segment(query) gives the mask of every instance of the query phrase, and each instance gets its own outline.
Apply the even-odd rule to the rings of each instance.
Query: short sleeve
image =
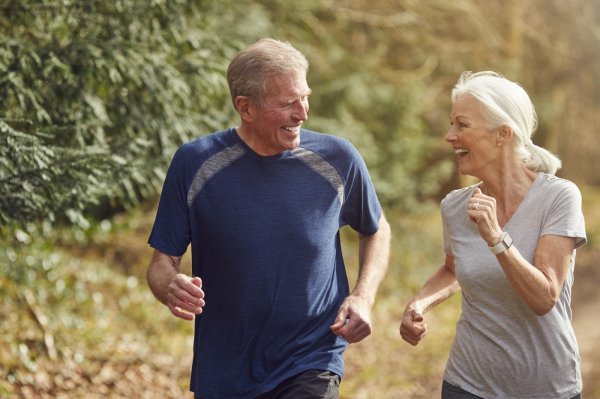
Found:
[[[150,246],[162,252],[172,256],[180,256],[184,254],[190,242],[190,228],[189,213],[187,203],[187,190],[186,178],[185,155],[183,149],[179,149],[174,156],[168,169],[163,187],[155,220],[149,239]]]
[[[443,239],[444,251],[446,255],[450,255],[451,256],[453,255],[452,251],[451,244],[449,237],[448,228],[446,221],[446,219],[443,215],[443,203],[444,205],[443,201],[441,205],[442,213],[441,211],[442,217],[442,223]]]
[[[365,162],[354,146],[347,142],[345,148],[351,160],[351,162],[345,184],[345,199],[342,214],[342,220],[356,231],[365,235],[371,235],[376,233],[379,227],[379,221],[382,211],[379,201]]]
[[[561,236],[572,237],[576,239],[575,249],[587,243],[584,218],[582,210],[582,197],[580,191],[574,183],[562,179],[561,185],[552,203],[545,221],[542,228],[541,236],[548,235],[557,235]]]

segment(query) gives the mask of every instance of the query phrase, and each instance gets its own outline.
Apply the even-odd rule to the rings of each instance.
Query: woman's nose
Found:
[[[456,136],[457,137],[453,127],[451,127],[446,133],[444,138],[446,142],[451,142],[456,140]]]

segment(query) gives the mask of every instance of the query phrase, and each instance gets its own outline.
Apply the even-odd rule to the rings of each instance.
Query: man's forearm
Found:
[[[147,271],[147,280],[149,287],[156,298],[160,301],[165,304],[167,303],[167,298],[168,286],[178,272],[181,258],[177,257],[173,257],[156,250],[151,261]]]
[[[371,236],[359,235],[359,274],[357,282],[351,294],[365,298],[371,306],[374,302],[378,287],[384,276],[387,270],[389,260],[391,231],[389,224],[382,213],[379,222],[379,228],[377,232]]]

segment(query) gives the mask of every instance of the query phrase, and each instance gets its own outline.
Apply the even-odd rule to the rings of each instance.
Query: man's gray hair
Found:
[[[304,55],[289,43],[269,38],[264,38],[237,53],[229,65],[227,73],[227,78],[232,100],[235,107],[235,97],[240,96],[247,96],[261,106],[267,90],[266,83],[268,76],[280,74],[307,73],[309,64]]]

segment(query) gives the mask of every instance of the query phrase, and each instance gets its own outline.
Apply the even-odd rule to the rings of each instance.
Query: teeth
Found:
[[[283,129],[284,129],[291,132],[295,132],[300,128],[296,127],[283,127]]]
[[[465,149],[456,149],[454,150],[455,154],[459,155],[468,153],[469,151]]]

